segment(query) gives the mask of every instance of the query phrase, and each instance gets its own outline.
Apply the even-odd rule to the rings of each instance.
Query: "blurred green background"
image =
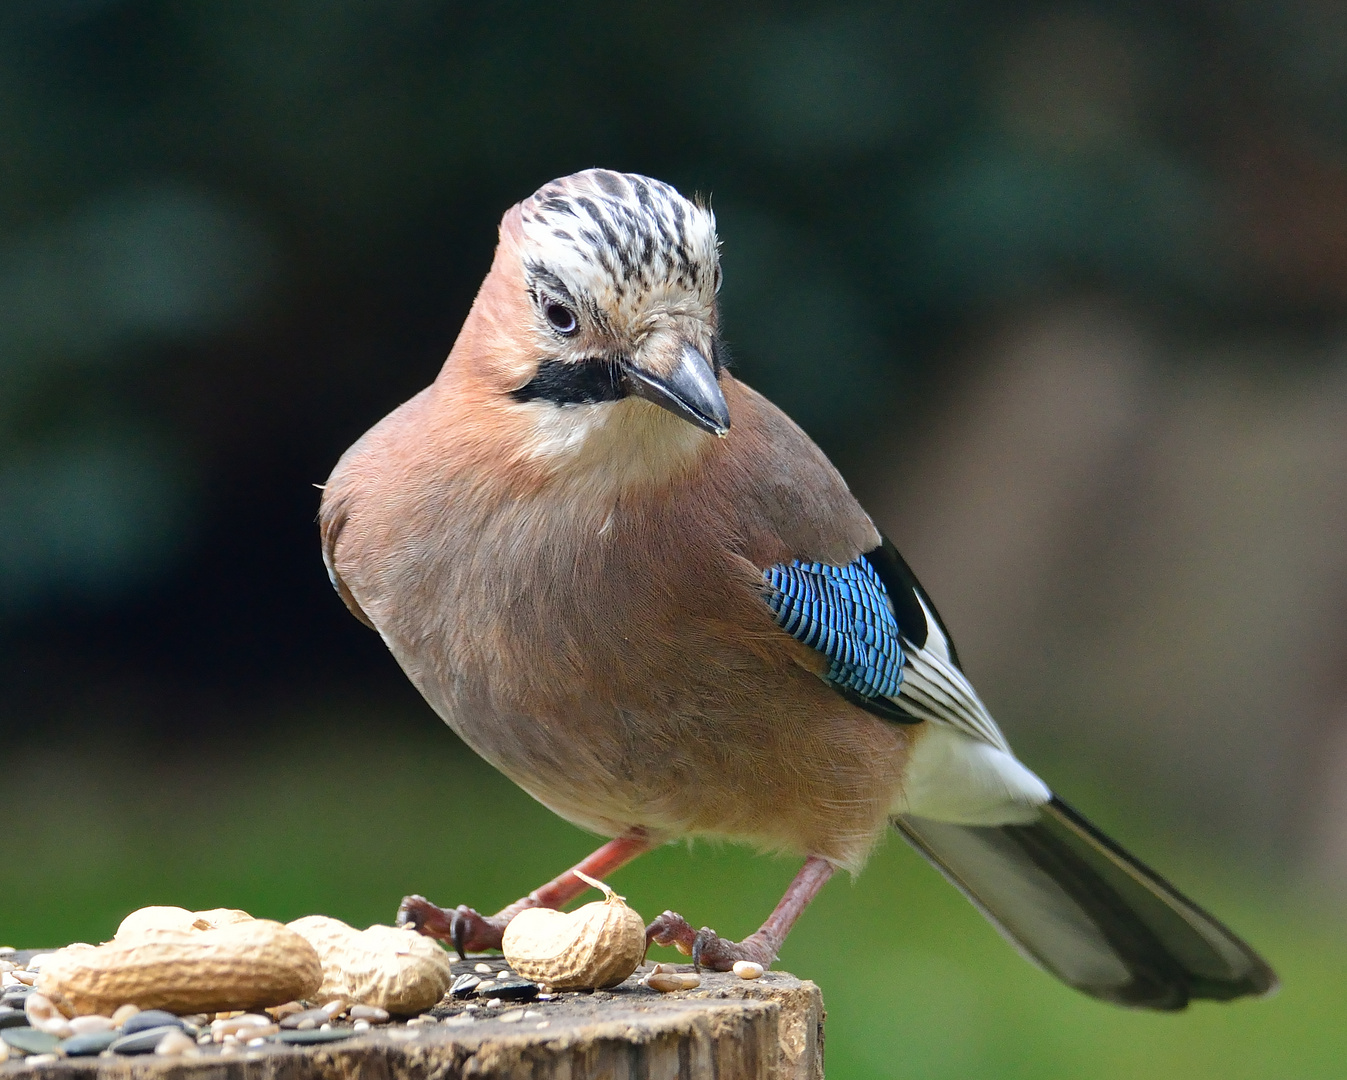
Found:
[[[314,490],[351,440],[433,377],[487,268],[500,212],[553,177],[594,165],[645,172],[711,198],[723,240],[725,329],[740,374],[788,409],[826,448],[940,603],[970,673],[1025,758],[1065,795],[1264,949],[1286,984],[1276,999],[1160,1016],[1128,1014],[1081,998],[1032,969],[900,842],[883,844],[858,882],[833,882],[787,943],[782,965],[822,983],[828,1007],[828,1069],[832,1077],[1335,1077],[1347,1064],[1347,270],[1347,8],[1333,1],[813,4],[451,4],[436,0],[13,0],[0,11],[0,517],[0,943],[22,946],[107,938],[126,911],[150,902],[387,922],[406,891],[492,910],[527,891],[594,846],[475,760],[424,707],[379,643],[331,594],[317,552]],[[614,878],[645,915],[669,906],[736,937],[758,925],[794,869],[788,862],[702,845],[660,850]]]

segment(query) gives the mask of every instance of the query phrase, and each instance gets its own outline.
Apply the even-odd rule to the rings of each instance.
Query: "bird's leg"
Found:
[[[464,904],[454,909],[444,909],[417,895],[405,897],[399,907],[396,922],[398,926],[414,926],[421,934],[452,943],[462,959],[467,952],[500,948],[503,933],[510,920],[522,910],[535,907],[560,908],[590,887],[570,869],[492,916],[484,916]],[[637,827],[604,845],[572,869],[600,880],[653,847],[656,842],[644,828]]]
[[[734,942],[720,937],[707,926],[697,931],[679,914],[667,910],[652,922],[646,932],[647,942],[663,946],[671,945],[692,956],[694,965],[720,971],[728,970],[739,960],[755,961],[768,968],[775,960],[779,949],[796,921],[834,872],[835,866],[819,856],[810,856],[789,886],[778,905],[760,929],[741,942]]]

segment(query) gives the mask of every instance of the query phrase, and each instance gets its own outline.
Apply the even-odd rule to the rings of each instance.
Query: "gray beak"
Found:
[[[702,354],[689,343],[683,342],[672,370],[667,373],[657,375],[628,364],[622,366],[629,392],[655,404],[708,432],[723,437],[730,428],[729,410],[710,364]]]

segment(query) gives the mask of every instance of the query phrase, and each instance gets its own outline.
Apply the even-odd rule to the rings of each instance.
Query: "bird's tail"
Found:
[[[1272,969],[1243,941],[1054,797],[1032,824],[970,827],[906,815],[892,819],[895,827],[1027,957],[1068,984],[1092,996],[1122,1005],[1164,1010],[1183,1009],[1191,999],[1227,1000],[1246,995],[1265,995],[1278,986]]]

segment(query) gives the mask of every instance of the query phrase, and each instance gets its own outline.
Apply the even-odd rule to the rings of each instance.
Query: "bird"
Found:
[[[647,945],[674,946],[714,971],[744,960],[771,965],[796,919],[837,870],[859,872],[877,841],[892,826],[927,859],[1028,959],[1082,993],[1123,1006],[1175,1011],[1198,999],[1227,1000],[1273,992],[1278,978],[1249,945],[1086,820],[1018,759],[965,673],[949,630],[907,563],[862,508],[835,467],[795,422],[733,374],[722,334],[720,245],[710,205],[641,174],[589,168],[546,184],[503,214],[493,261],[449,354],[433,383],[379,421],[341,457],[323,488],[319,517],[323,557],[333,585],[351,611],[376,631],[428,704],[476,753],[560,817],[608,840],[586,859],[495,915],[405,897],[397,921],[466,951],[499,948],[503,929],[521,909],[565,906],[587,888],[577,873],[602,878],[661,843],[706,836],[803,857],[801,869],[759,930],[736,942],[667,910],[647,927]]]

